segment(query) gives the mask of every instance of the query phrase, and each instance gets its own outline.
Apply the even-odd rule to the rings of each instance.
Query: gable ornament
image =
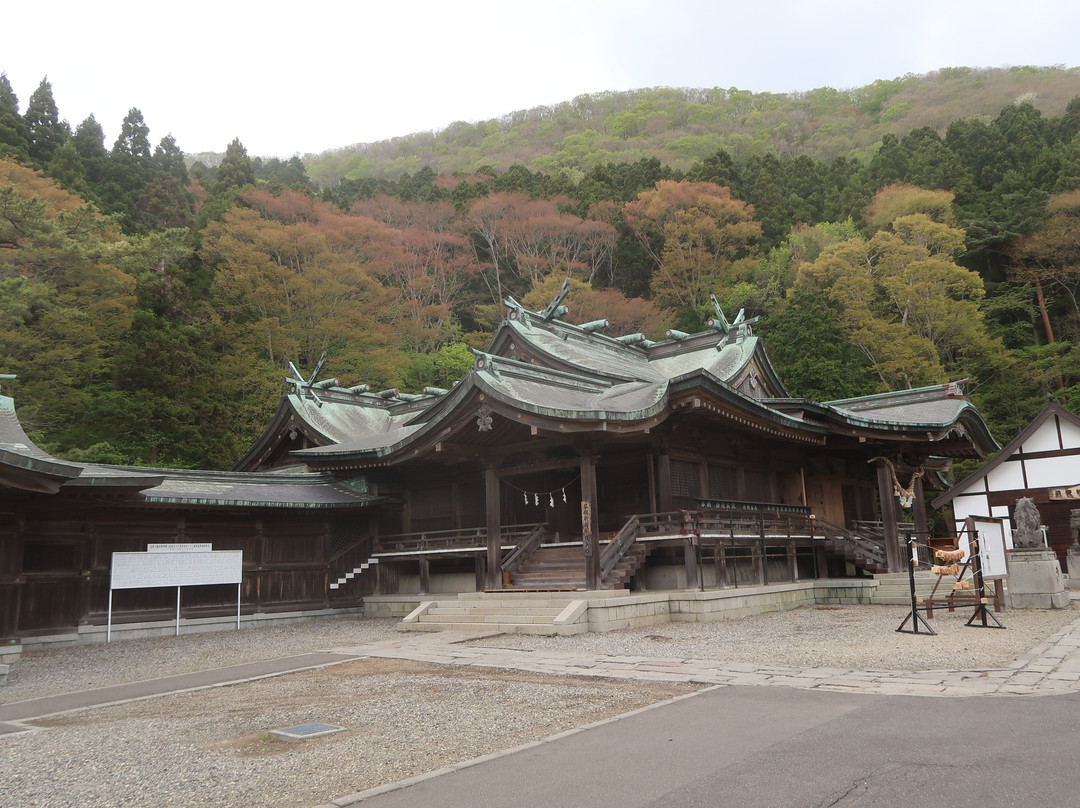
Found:
[[[478,431],[485,432],[492,430],[492,421],[493,411],[485,404],[479,407],[476,413],[476,422],[478,427]]]

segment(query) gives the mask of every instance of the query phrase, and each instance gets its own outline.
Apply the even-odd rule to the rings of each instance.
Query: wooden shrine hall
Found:
[[[730,323],[717,305],[708,330],[694,335],[672,331],[659,343],[638,334],[608,337],[605,320],[577,325],[565,321],[564,291],[542,312],[530,312],[512,300],[486,352],[477,352],[473,369],[449,391],[428,389],[418,396],[340,387],[337,381],[295,378],[269,429],[236,468],[261,472],[301,462],[310,471],[327,473],[384,501],[370,527],[379,550],[379,592],[442,592],[508,589],[670,588],[737,585],[741,580],[772,580],[901,570],[899,496],[912,498],[915,523],[925,529],[923,485],[942,487],[941,475],[954,458],[982,457],[998,448],[977,410],[955,384],[821,403],[790,397],[767,357],[763,343],[741,314]],[[712,561],[706,576],[698,560]]]
[[[998,448],[977,410],[956,383],[823,403],[790,397],[747,319],[728,321],[718,307],[707,331],[650,341],[644,335],[608,336],[606,320],[575,325],[565,320],[564,291],[543,311],[530,312],[511,299],[488,348],[454,387],[410,395],[319,379],[322,362],[306,380],[296,370],[267,430],[231,473],[121,468],[58,461],[31,444],[16,420],[12,400],[0,397],[0,640],[102,623],[112,551],[145,549],[147,541],[207,542],[217,549],[244,549],[241,609],[246,613],[356,607],[372,594],[481,591],[717,588],[813,577],[864,575],[903,568],[898,529],[902,504],[924,530],[923,486],[944,488],[941,475],[954,459],[984,457]],[[142,589],[120,605],[118,620],[169,619],[170,595]],[[185,614],[228,614],[228,597],[209,586],[186,601]]]

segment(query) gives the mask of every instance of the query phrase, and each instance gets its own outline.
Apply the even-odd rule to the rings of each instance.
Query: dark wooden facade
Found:
[[[215,550],[242,550],[244,555],[241,612],[247,614],[361,605],[363,594],[374,588],[373,578],[358,581],[345,589],[329,590],[327,581],[335,548],[344,548],[368,531],[365,514],[306,511],[281,513],[280,509],[232,508],[198,509],[130,507],[38,494],[22,495],[0,492],[0,639],[76,631],[79,625],[104,625],[108,606],[110,563],[113,552],[145,552],[148,543],[210,543]],[[115,623],[172,619],[175,614],[176,592],[170,588],[115,590],[112,615]],[[186,587],[182,592],[181,616],[202,617],[236,613],[236,588],[227,585]]]

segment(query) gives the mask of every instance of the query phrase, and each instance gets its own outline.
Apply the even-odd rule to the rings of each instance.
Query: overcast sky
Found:
[[[9,2],[4,9],[0,63],[19,99],[21,112],[43,77],[48,76],[61,115],[74,127],[92,113],[104,129],[110,148],[130,107],[141,109],[154,144],[171,132],[184,152],[221,151],[237,136],[253,155],[286,157],[446,127],[451,122],[485,120],[518,110],[569,100],[580,94],[658,86],[736,88],[752,91],[788,92],[826,86],[842,89],[949,66],[1080,65],[1080,3],[1075,0],[912,0],[890,3],[815,0],[548,0],[532,3],[519,0],[371,0],[241,3],[229,0],[172,3],[56,0],[50,3]]]

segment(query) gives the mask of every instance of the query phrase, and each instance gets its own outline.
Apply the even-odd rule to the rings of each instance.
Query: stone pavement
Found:
[[[1080,691],[1080,621],[1074,622],[1011,663],[1008,667],[989,669],[923,671],[810,668],[774,665],[766,666],[701,659],[653,658],[637,656],[614,656],[573,652],[526,651],[466,645],[469,640],[490,636],[495,632],[441,632],[349,648],[336,649],[336,653],[433,663],[509,669],[556,675],[569,675],[723,685],[784,686],[797,688],[892,695],[918,695],[922,696],[1059,694]]]
[[[767,666],[702,659],[606,655],[575,652],[531,651],[471,646],[467,642],[495,635],[495,631],[410,633],[398,639],[125,684],[0,705],[0,733],[22,729],[16,723],[52,715],[197,689],[237,683],[371,657],[451,665],[462,665],[550,674],[723,685],[776,686],[815,690],[886,695],[939,696],[972,695],[1044,695],[1080,692],[1080,619],[1003,668],[986,669],[921,671],[814,668],[774,665]]]

